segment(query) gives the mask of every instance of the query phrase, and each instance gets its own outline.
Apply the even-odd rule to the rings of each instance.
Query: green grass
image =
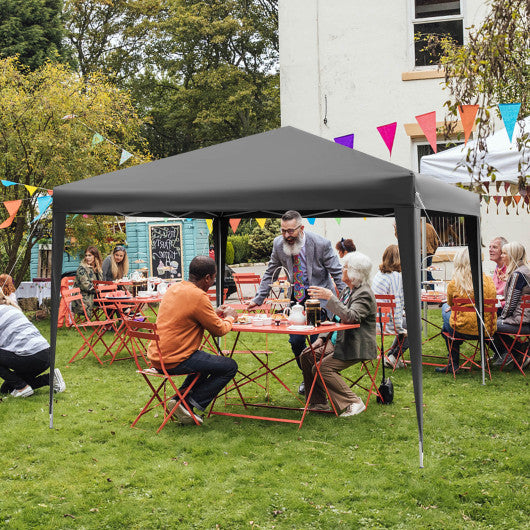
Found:
[[[394,372],[395,404],[383,407],[371,401],[366,413],[345,420],[322,414],[308,416],[301,430],[288,424],[212,416],[199,428],[169,423],[158,435],[154,433],[163,418],[145,415],[134,430],[129,426],[148,396],[146,385],[128,361],[102,367],[91,357],[66,366],[67,361],[80,344],[74,330],[59,331],[57,364],[62,370],[68,389],[56,396],[54,429],[48,429],[47,393],[43,388],[27,400],[3,396],[0,405],[0,422],[2,426],[0,527],[13,528],[373,528],[528,528],[528,381],[518,373],[493,373],[493,380],[482,387],[479,372],[450,376],[435,374],[432,367],[424,367],[424,406],[425,469],[419,469],[417,428],[410,368]],[[268,346],[284,359],[291,354],[286,338],[270,337]],[[300,374],[293,363],[282,372],[293,389],[300,383]],[[271,383],[271,399],[289,405],[297,402]],[[446,351],[440,337],[426,347],[433,353]],[[237,361],[246,369],[249,356],[240,356]],[[39,324],[46,337],[49,323]]]

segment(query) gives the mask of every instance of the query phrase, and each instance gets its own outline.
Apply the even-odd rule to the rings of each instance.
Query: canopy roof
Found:
[[[465,216],[475,292],[480,294],[476,306],[482,307],[482,279],[480,257],[479,196],[443,183],[433,178],[421,177],[409,170],[290,127],[279,129],[68,184],[54,188],[53,227],[52,292],[50,368],[53,375],[55,356],[62,261],[67,213],[109,214],[214,218],[213,228],[218,270],[223,270],[229,217],[279,217],[287,210],[294,209],[306,216],[339,217],[395,215],[403,275],[403,281],[420,447],[420,466],[423,461],[423,428],[420,294],[420,241],[419,218],[426,212]],[[53,386],[50,382],[50,425],[53,425]],[[217,290],[219,301],[222,290],[223,275],[217,275]],[[481,344],[483,353],[483,331],[481,327]]]
[[[486,138],[487,152],[479,151],[479,160],[484,159],[484,163],[494,167],[496,180],[517,183],[520,172],[518,166],[522,158],[522,154],[517,147],[517,139],[530,132],[530,116],[516,123],[511,144],[505,128],[500,130]],[[477,141],[469,141],[467,146],[463,144],[435,154],[422,157],[420,169],[422,174],[432,175],[443,181],[453,183],[471,183],[471,176],[465,163],[469,149],[473,149]],[[492,179],[478,166],[474,168],[473,178],[487,183]]]
[[[295,209],[308,216],[328,215],[337,216],[393,215],[396,207],[417,205],[417,192],[426,209],[434,212],[479,215],[479,198],[465,191],[442,184],[434,179],[415,175],[412,171],[291,127],[278,129],[64,185],[54,188],[54,212],[75,213],[201,217],[232,217],[280,215],[288,209]]]

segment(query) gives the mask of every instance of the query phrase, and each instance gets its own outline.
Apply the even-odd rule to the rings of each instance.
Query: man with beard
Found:
[[[282,265],[288,272],[293,284],[292,300],[303,305],[308,295],[306,289],[310,286],[324,287],[335,292],[335,285],[340,292],[346,287],[342,279],[342,268],[329,240],[311,232],[304,232],[303,220],[299,212],[291,210],[285,213],[281,219],[281,236],[276,237],[273,243],[273,249],[267,269],[263,275],[259,289],[254,299],[247,306],[251,309],[262,304],[268,295],[274,272]],[[299,367],[301,367],[299,357],[305,346],[305,337],[301,335],[290,335],[289,341]],[[304,384],[302,383],[298,390],[300,394],[304,394]],[[325,307],[327,300],[321,300],[321,307]],[[311,340],[316,340],[319,335],[314,335]]]

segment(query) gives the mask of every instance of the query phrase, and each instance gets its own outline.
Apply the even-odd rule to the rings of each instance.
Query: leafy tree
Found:
[[[67,40],[72,47],[80,73],[85,77],[93,73],[102,72],[120,82],[126,84],[128,79],[150,64],[153,46],[157,38],[157,22],[167,13],[167,0],[65,0],[63,14],[65,22]]]
[[[491,0],[489,12],[484,21],[478,28],[473,26],[469,29],[468,42],[463,46],[457,46],[449,39],[430,36],[429,45],[434,48],[441,45],[444,51],[441,63],[445,70],[445,84],[451,95],[451,99],[445,103],[451,119],[458,117],[458,106],[466,104],[476,104],[480,107],[477,115],[475,137],[477,141],[474,149],[469,149],[466,164],[471,174],[474,167],[479,167],[483,173],[495,180],[495,169],[483,162],[482,153],[487,152],[486,138],[493,132],[495,113],[491,111],[500,103],[521,103],[520,116],[526,116],[530,114],[529,84],[530,80],[530,5],[527,0]],[[520,190],[524,188],[530,167],[530,131],[525,131],[517,144],[521,155],[518,169]]]
[[[129,96],[112,85],[100,76],[91,76],[86,82],[63,65],[49,63],[31,72],[14,59],[5,59],[0,62],[0,179],[41,188],[31,196],[22,184],[2,188],[2,201],[22,199],[22,204],[12,225],[0,231],[2,270],[12,272],[17,283],[23,278],[29,266],[31,250],[38,240],[49,236],[49,221],[42,219],[38,222],[31,223],[37,213],[37,197],[55,186],[118,169],[121,150],[107,140],[93,146],[92,139],[95,131],[130,152],[143,150],[139,133],[142,123],[134,111]],[[141,160],[147,156],[137,155]]]
[[[18,56],[20,61],[32,69],[42,66],[47,59],[64,58],[68,55],[62,43],[64,28],[61,20],[62,0],[3,0],[0,4],[0,58],[6,58],[12,56]]]

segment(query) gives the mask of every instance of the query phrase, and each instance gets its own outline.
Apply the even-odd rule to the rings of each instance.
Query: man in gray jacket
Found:
[[[285,213],[281,219],[281,236],[276,237],[273,243],[273,249],[267,269],[263,275],[259,289],[255,297],[248,305],[249,309],[261,305],[269,294],[270,285],[275,271],[282,266],[288,271],[289,279],[293,286],[293,301],[303,304],[307,296],[307,289],[310,285],[322,287],[335,291],[335,284],[339,292],[346,286],[342,280],[342,268],[329,240],[311,232],[304,232],[303,220],[299,212],[291,210]],[[289,341],[297,362],[300,368],[299,356],[305,347],[305,337],[301,335],[290,335]],[[299,393],[304,394],[304,383],[299,387]],[[326,306],[326,300],[321,300],[322,307]]]

